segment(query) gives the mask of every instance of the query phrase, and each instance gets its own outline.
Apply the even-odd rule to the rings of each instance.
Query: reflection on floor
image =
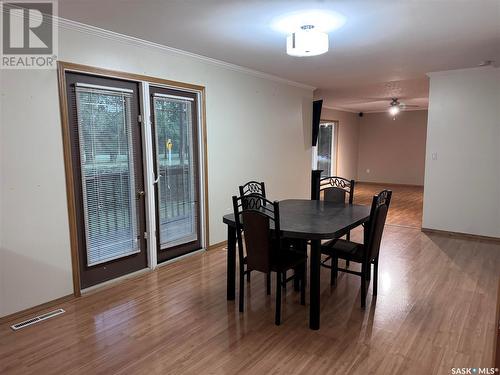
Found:
[[[226,251],[219,249],[194,255],[117,285],[60,305],[67,313],[14,333],[8,327],[9,323],[0,325],[0,373],[5,374],[241,374],[247,373],[318,374],[450,374],[452,367],[491,367],[495,326],[495,301],[500,265],[500,244],[424,233],[416,229],[387,225],[383,238],[380,262],[379,296],[374,300],[369,290],[366,310],[361,310],[359,304],[359,277],[342,273],[336,288],[329,287],[329,270],[321,269],[321,330],[308,330],[308,307],[299,305],[299,296],[290,286],[284,296],[283,321],[280,327],[274,326],[274,294],[266,297],[264,275],[255,274],[247,287],[245,313],[239,313],[237,303],[226,301]],[[353,240],[361,241],[361,230],[354,229]]]
[[[423,187],[415,186],[409,186],[386,184],[377,184],[357,183],[355,186],[354,203],[370,205],[373,195],[384,189],[392,190],[393,194],[387,220],[387,224],[421,228],[422,224],[423,192]]]

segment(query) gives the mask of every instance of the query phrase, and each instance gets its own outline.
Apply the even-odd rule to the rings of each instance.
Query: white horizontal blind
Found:
[[[110,88],[95,88],[76,85],[75,89],[78,121],[78,131],[80,156],[87,258],[87,267],[129,255],[140,251],[138,236],[137,202],[131,122],[131,106],[132,94],[123,90]]]

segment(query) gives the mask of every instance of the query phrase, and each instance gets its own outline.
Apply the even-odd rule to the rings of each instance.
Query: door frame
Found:
[[[138,83],[140,87],[140,110],[143,116],[141,128],[143,147],[143,167],[146,198],[146,229],[148,234],[147,243],[148,266],[151,270],[157,268],[156,239],[156,229],[154,185],[154,177],[152,147],[152,139],[149,103],[149,85],[152,85],[195,92],[198,96],[200,106],[198,114],[200,169],[201,215],[201,231],[202,249],[206,250],[209,245],[209,231],[208,180],[208,168],[206,122],[206,99],[204,86],[136,74],[61,61],[58,61],[57,66],[59,96],[66,188],[70,242],[72,265],[73,293],[75,297],[81,296],[77,232],[78,224],[75,197],[75,178],[73,168],[71,152],[70,127],[65,72],[81,73],[112,78],[124,79]]]

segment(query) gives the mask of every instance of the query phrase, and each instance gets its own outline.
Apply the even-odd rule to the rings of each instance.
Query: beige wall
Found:
[[[423,227],[433,229],[496,237],[500,236],[500,69],[489,67],[430,73],[429,119],[427,133],[427,144],[423,220]]]
[[[59,58],[66,61],[158,77],[206,86],[206,111],[207,117],[210,242],[215,243],[225,240],[225,229],[221,217],[231,211],[231,196],[237,192],[237,186],[251,179],[264,180],[271,199],[308,197],[310,188],[312,90],[246,71],[124,39],[85,28],[59,27]],[[0,175],[0,317],[72,293],[72,278],[63,157],[56,71],[38,70],[12,70],[1,72]]]
[[[334,120],[339,122],[338,133],[338,146],[337,175],[350,179],[357,179],[358,149],[359,127],[359,118],[358,114],[349,112],[325,108],[323,108],[321,116],[322,120]]]
[[[357,177],[359,181],[419,185],[424,185],[425,155],[427,119],[427,111],[405,111],[400,113],[394,121],[386,112],[365,114],[360,120],[358,151],[359,149]]]

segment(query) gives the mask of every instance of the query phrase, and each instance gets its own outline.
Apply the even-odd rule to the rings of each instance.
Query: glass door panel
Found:
[[[318,137],[317,168],[323,171],[321,176],[331,176],[332,148],[332,125],[328,126],[327,124],[320,124],[320,127]]]
[[[147,257],[144,237],[145,223],[144,191],[142,168],[141,138],[138,120],[138,85],[131,82],[67,72],[68,113],[71,125],[72,159],[73,164],[78,228],[80,279],[81,287],[85,288],[146,267]]]
[[[315,148],[316,169],[322,170],[321,176],[332,176],[336,174],[336,122],[322,122],[319,127],[318,140],[317,146]]]
[[[151,98],[156,169],[157,193],[157,221],[158,261],[162,261],[187,252],[200,248],[199,197],[198,151],[197,120],[197,95],[192,93],[151,87]]]

